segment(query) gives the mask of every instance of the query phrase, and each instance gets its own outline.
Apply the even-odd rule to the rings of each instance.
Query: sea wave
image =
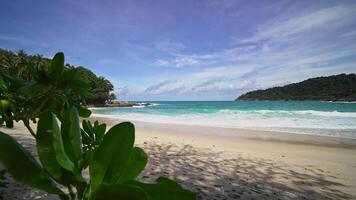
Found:
[[[306,128],[329,129],[356,129],[355,118],[341,119],[337,119],[333,117],[325,118],[316,117],[312,118],[306,118],[295,116],[296,117],[275,116],[273,117],[261,115],[247,114],[222,114],[224,113],[216,114],[193,114],[171,115],[162,115],[142,113],[125,113],[118,115],[102,115],[104,116],[130,120],[150,122],[160,123],[177,124],[200,125],[223,127],[251,127],[249,128],[258,127],[265,127]]]
[[[239,108],[234,104],[225,106],[225,102],[217,106],[215,102],[209,103],[201,103],[196,105],[190,102],[189,104],[185,103],[172,103],[158,104],[161,106],[148,106],[144,108],[144,104],[140,105],[137,109],[109,108],[93,110],[94,116],[103,116],[113,118],[118,118],[123,120],[173,124],[196,125],[215,127],[260,129],[267,130],[282,130],[286,132],[296,132],[313,134],[318,133],[322,135],[332,135],[336,136],[345,135],[352,135],[356,139],[356,113],[350,105],[334,106],[326,106],[318,103],[314,110],[313,106],[300,104],[300,107],[310,107],[311,109],[288,110],[288,108],[293,108],[294,105],[285,104],[278,106],[274,103],[266,106],[264,104],[255,107],[260,108],[264,106],[269,109],[250,108],[256,105],[248,104]],[[317,108],[327,109],[329,110],[317,110]],[[276,106],[278,109],[270,109]]]
[[[249,114],[251,115],[256,114],[274,116],[286,116],[307,115],[320,116],[327,117],[337,117],[356,118],[356,113],[354,112],[348,112],[330,111],[326,111],[306,110],[291,111],[287,110],[250,110],[246,111],[240,110],[225,109],[217,111],[220,113],[233,114],[244,114],[248,115]]]
[[[131,107],[135,108],[145,108],[147,106],[143,105],[135,105]]]

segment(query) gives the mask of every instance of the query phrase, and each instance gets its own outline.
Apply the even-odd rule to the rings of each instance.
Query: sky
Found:
[[[14,51],[23,49],[29,54],[41,54],[49,58],[61,50],[65,54],[66,62],[76,66],[84,66],[100,76],[104,76],[112,82],[119,100],[143,101],[154,100],[233,100],[241,94],[253,90],[283,85],[314,77],[346,73],[356,73],[356,1],[352,0],[280,0],[245,0],[153,0],[130,0],[124,1],[116,0],[0,0],[0,47]]]

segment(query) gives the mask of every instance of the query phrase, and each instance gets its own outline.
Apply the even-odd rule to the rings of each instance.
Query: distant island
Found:
[[[335,101],[356,101],[356,74],[341,74],[337,75],[330,76],[324,77],[320,77],[308,79],[298,83],[289,84],[281,87],[275,87],[263,90],[258,90],[249,92],[242,95],[237,98],[236,101],[241,100],[296,100],[300,101],[305,100]]]

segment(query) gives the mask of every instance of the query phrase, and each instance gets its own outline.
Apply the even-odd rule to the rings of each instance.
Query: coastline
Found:
[[[289,139],[293,138],[298,141],[298,139],[308,138],[311,141],[328,140],[325,138],[334,138],[328,141],[336,140],[336,141],[349,143],[349,141],[355,141],[350,143],[352,146],[356,142],[356,138],[349,137],[345,137],[333,135],[323,135],[314,133],[314,134],[302,132],[297,132],[264,128],[242,127],[228,127],[216,125],[200,124],[196,125],[180,123],[162,122],[149,121],[137,120],[123,119],[117,116],[111,116],[109,115],[92,113],[90,118],[94,119],[103,120],[108,123],[111,124],[118,121],[131,121],[143,126],[145,123],[147,127],[162,129],[161,131],[176,131],[177,128],[184,127],[184,131],[188,132],[192,134],[202,134],[200,130],[198,133],[196,128],[205,129],[204,132],[208,132],[209,135],[223,135],[227,137],[245,137],[266,138],[264,139],[271,138],[278,139],[285,138],[287,133]],[[102,109],[100,108],[90,108],[93,109]],[[174,128],[168,128],[170,127],[176,127]],[[164,129],[165,126],[167,130]],[[316,145],[318,144],[314,143]]]
[[[200,199],[311,199],[356,199],[356,158],[356,140],[342,138],[262,131],[245,129],[219,128],[185,125],[165,124],[141,122],[134,122],[136,130],[136,138],[135,145],[142,147],[149,156],[149,162],[140,179],[149,182],[160,176],[166,176],[179,182],[185,187],[197,192]],[[33,198],[37,196],[41,199],[51,200],[56,198],[12,182],[11,183],[4,196],[10,199],[17,195],[24,195],[28,198]],[[16,123],[14,129],[0,129],[13,136],[35,154],[36,152],[33,139],[22,124]],[[95,116],[89,117],[91,121],[99,120],[108,124],[108,128],[122,121],[116,118],[99,117]]]
[[[303,186],[315,195],[313,198],[307,197],[305,199],[319,199],[322,197],[328,199],[326,195],[320,194],[316,195],[315,191],[320,190],[330,190],[329,196],[333,199],[340,199],[330,191],[338,191],[346,195],[341,199],[352,199],[356,198],[356,191],[352,188],[356,188],[356,140],[352,139],[322,136],[308,135],[289,133],[280,133],[269,131],[263,131],[246,129],[226,128],[216,128],[200,126],[165,124],[142,122],[134,122],[136,129],[136,141],[137,145],[147,144],[176,145],[182,148],[187,145],[200,152],[205,151],[219,153],[219,157],[229,160],[233,160],[240,156],[250,159],[254,162],[261,162],[261,168],[272,165],[282,165],[281,169],[294,172],[292,174],[280,176],[281,174],[272,178],[279,184],[298,184],[291,187],[301,187],[302,181],[298,179],[295,175],[299,174],[299,178],[304,176],[305,182],[311,181],[315,181],[314,178],[318,177],[320,183],[314,185],[311,183]],[[120,120],[113,118],[99,117],[94,115],[90,120],[98,120],[112,125],[120,122]],[[262,162],[267,160],[272,163],[267,164]],[[335,183],[328,186],[324,185],[328,183]],[[284,197],[287,199],[294,199],[289,197]]]

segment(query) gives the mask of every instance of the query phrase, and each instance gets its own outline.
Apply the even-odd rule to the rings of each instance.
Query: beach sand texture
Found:
[[[270,132],[251,130],[216,128],[135,122],[136,128],[136,145],[145,149],[149,156],[149,164],[139,178],[143,181],[152,181],[160,176],[166,176],[179,182],[185,187],[197,192],[199,199],[328,199],[356,199],[356,140],[346,139]],[[9,187],[0,191],[5,199],[57,199],[55,197],[16,183],[8,177]],[[36,154],[34,140],[21,124],[17,124],[14,129],[0,129],[12,135],[30,151]],[[120,120],[92,116],[92,120],[97,119],[110,125],[116,124]]]

